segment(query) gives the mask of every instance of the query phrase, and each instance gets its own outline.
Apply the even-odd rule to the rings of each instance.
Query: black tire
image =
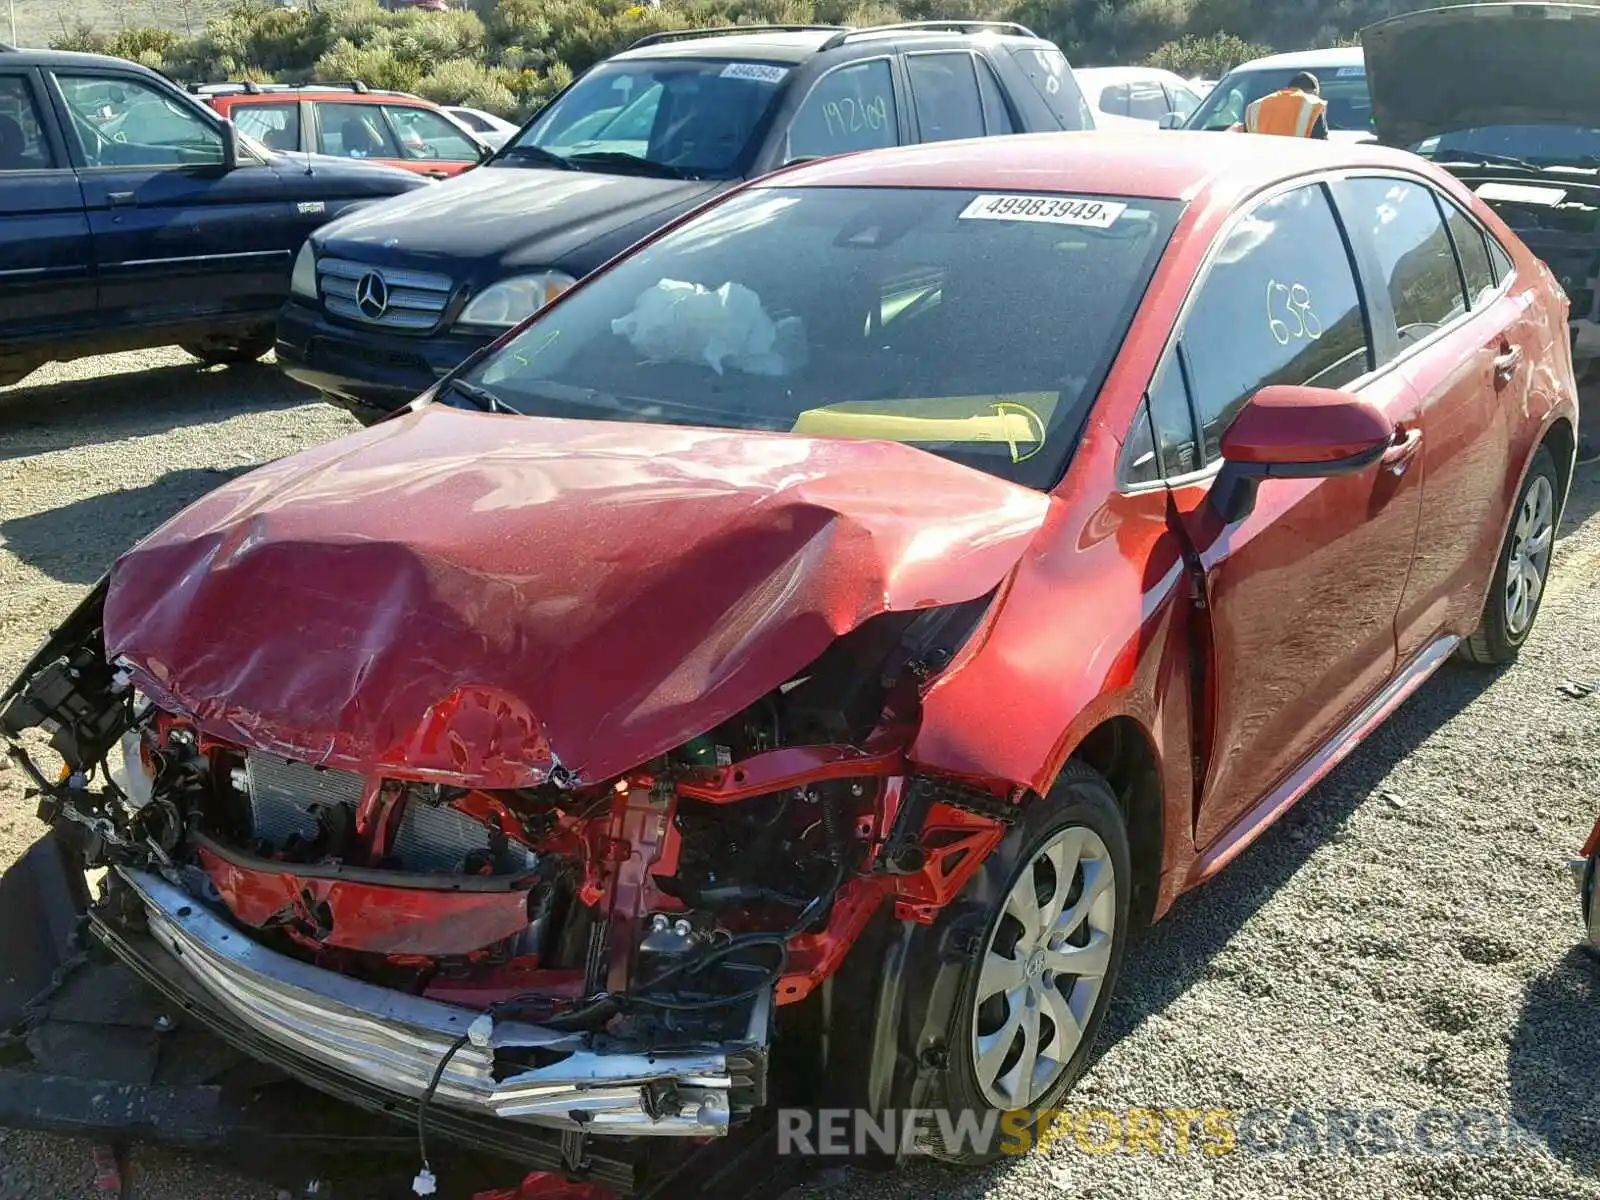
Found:
[[[988,907],[981,937],[965,971],[944,1042],[949,1047],[948,1064],[927,1107],[947,1110],[959,1123],[963,1112],[972,1112],[981,1124],[991,1111],[1005,1112],[1025,1108],[1035,1114],[1056,1106],[1083,1073],[1116,983],[1130,926],[1131,856],[1124,820],[1109,786],[1100,775],[1080,763],[1069,762],[1049,795],[1028,805],[1023,819],[968,886],[968,897]],[[1007,911],[1007,901],[1025,869],[1034,872],[1036,889],[1041,886],[1035,861],[1063,831],[1075,828],[1087,829],[1097,837],[1112,870],[1111,903],[1114,918],[1105,970],[1075,1049],[1043,1091],[1022,1104],[1004,1107],[993,1099],[977,1072],[978,1041],[982,963],[992,946],[1001,947],[1008,923],[1021,927]],[[965,1165],[977,1165],[998,1158],[1004,1148],[1000,1140],[983,1150],[966,1144],[948,1145],[935,1127],[922,1150],[936,1158]],[[1068,911],[1082,892],[1086,872],[1077,866],[1067,897]],[[1070,984],[1048,983],[1048,973],[1042,981],[1070,999],[1083,979],[1072,975]],[[1020,1056],[1026,1041],[1013,1044],[1007,1054]]]
[[[1560,512],[1560,481],[1552,456],[1542,445],[1535,452],[1513,509],[1479,627],[1460,645],[1460,656],[1474,663],[1487,666],[1513,662],[1532,629],[1547,586],[1556,525]],[[1541,491],[1548,509],[1548,528],[1541,551],[1525,556],[1521,550],[1527,534],[1535,531],[1523,529],[1525,511]],[[1530,559],[1537,574],[1537,587],[1530,608],[1525,610],[1514,604],[1510,587],[1514,561],[1520,563]]]
[[[194,342],[180,343],[180,348],[202,362],[212,365],[241,365],[256,361],[272,350],[274,343],[274,332],[270,329],[239,335],[211,335]]]

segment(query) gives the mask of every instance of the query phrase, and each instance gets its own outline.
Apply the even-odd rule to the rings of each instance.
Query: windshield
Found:
[[[963,190],[767,188],[739,195],[594,277],[461,377],[466,386],[525,414],[897,440],[1035,488],[1057,481],[1175,222],[1180,204],[1100,196],[992,195]]]
[[[1256,100],[1286,87],[1300,69],[1290,67],[1279,69],[1243,69],[1231,72],[1212,88],[1186,124],[1185,129],[1224,130],[1243,120],[1245,108]],[[1346,66],[1316,71],[1322,98],[1327,101],[1327,123],[1330,131],[1372,131],[1372,111],[1364,66]]]
[[[1413,148],[1416,153],[1429,158],[1447,160],[1455,157],[1470,158],[1474,156],[1508,157],[1539,165],[1600,165],[1600,129],[1578,126],[1501,125],[1464,129],[1425,139]]]
[[[579,169],[627,169],[638,163],[664,174],[706,178],[729,178],[741,175],[755,155],[772,106],[791,72],[789,67],[775,62],[676,60],[609,62],[588,73],[532,122],[507,148],[502,159],[515,164],[520,156],[535,162],[553,153]]]

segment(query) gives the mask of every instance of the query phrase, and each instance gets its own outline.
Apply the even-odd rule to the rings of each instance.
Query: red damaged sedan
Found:
[[[928,145],[808,164],[753,183],[674,225],[586,281],[390,421],[260,469],[209,494],[131,550],[0,700],[0,721],[75,863],[112,867],[89,926],[118,956],[259,1057],[315,1083],[516,1148],[523,1161],[612,1163],[626,1146],[725,1134],[805,1078],[808,1104],[979,1113],[1050,1107],[1076,1079],[1104,1013],[1129,931],[1223,868],[1454,653],[1483,664],[1512,660],[1534,623],[1573,466],[1576,416],[1565,297],[1550,274],[1468,189],[1414,156],[1372,148],[1167,133],[1119,138],[1069,134]],[[922,1150],[965,1162],[984,1156],[939,1126]]]

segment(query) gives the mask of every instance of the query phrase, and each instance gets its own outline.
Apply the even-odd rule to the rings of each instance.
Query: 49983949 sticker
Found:
[[[1109,228],[1127,208],[1126,203],[1061,196],[986,194],[977,196],[958,216],[964,220],[999,220],[1037,222],[1098,228]]]

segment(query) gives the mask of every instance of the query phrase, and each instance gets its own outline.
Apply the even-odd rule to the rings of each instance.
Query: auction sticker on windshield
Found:
[[[770,64],[756,63],[730,63],[720,73],[721,77],[747,79],[772,83],[781,82],[789,72],[787,68]]]
[[[961,219],[1029,221],[1101,228],[1109,228],[1128,207],[1121,203],[1077,198],[1030,195],[999,195],[987,194],[976,197],[959,215]]]

